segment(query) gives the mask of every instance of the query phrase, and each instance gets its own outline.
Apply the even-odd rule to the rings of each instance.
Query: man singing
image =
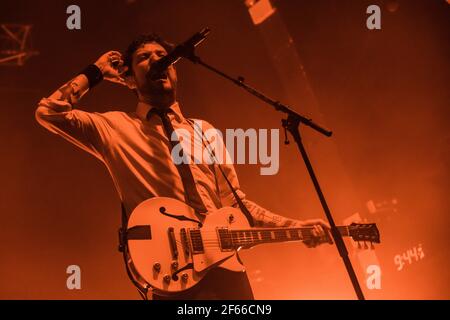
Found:
[[[134,40],[123,55],[116,51],[107,52],[47,98],[41,100],[36,111],[36,119],[44,127],[50,131],[61,136],[101,160],[107,167],[128,216],[140,202],[153,197],[170,197],[186,202],[198,212],[206,214],[224,206],[239,206],[224,177],[216,167],[220,164],[198,163],[192,161],[188,164],[174,164],[171,154],[174,142],[170,139],[173,132],[180,129],[188,130],[194,138],[194,129],[190,122],[184,117],[176,98],[177,74],[173,65],[156,76],[149,77],[151,65],[169,52],[173,47],[155,34],[141,36]],[[253,299],[253,294],[245,272],[234,272],[219,268],[215,268],[209,272],[199,284],[171,298],[176,299]],[[135,112],[128,112],[113,111],[104,113],[86,112],[75,108],[82,97],[103,79],[127,86],[136,93],[138,99]],[[329,241],[327,234],[330,226],[320,219],[301,221],[288,219],[274,214],[245,198],[245,194],[240,190],[237,176],[232,164],[224,163],[221,166],[226,176],[248,210],[257,226],[283,227],[302,226],[313,226],[314,239],[305,244],[310,248]],[[153,293],[153,299],[169,299],[167,298]],[[213,127],[203,120],[203,126],[206,130]],[[192,156],[190,150],[183,150],[188,157]],[[140,275],[134,274],[138,281]]]

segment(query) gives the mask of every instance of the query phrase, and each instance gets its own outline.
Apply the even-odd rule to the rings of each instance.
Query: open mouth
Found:
[[[147,78],[152,81],[163,81],[168,80],[168,77],[167,72],[163,72],[154,74],[150,72],[147,74]]]

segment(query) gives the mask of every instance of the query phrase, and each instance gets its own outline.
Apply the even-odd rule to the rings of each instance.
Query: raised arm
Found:
[[[101,56],[94,64],[90,65],[78,75],[59,88],[52,94],[49,97],[41,99],[35,112],[35,116],[38,122],[45,128],[54,133],[59,135],[88,152],[101,159],[101,151],[102,143],[108,134],[108,129],[100,114],[86,112],[74,109],[85,94],[103,79],[121,84],[126,85],[125,81],[121,76],[126,70],[123,66],[123,62],[120,53],[116,51],[109,51]]]
[[[86,68],[83,72],[72,79],[59,88],[51,95],[47,98],[70,103],[72,107],[78,104],[82,96],[86,94],[88,90],[104,79],[109,81],[118,83],[124,85],[126,85],[125,79],[120,76],[127,70],[123,65],[123,61],[120,52],[114,51],[109,51],[101,56],[94,64]]]

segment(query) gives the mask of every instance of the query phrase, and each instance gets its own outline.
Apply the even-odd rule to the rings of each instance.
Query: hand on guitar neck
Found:
[[[330,225],[322,219],[309,219],[307,220],[300,221],[300,227],[313,227],[312,232],[313,237],[310,239],[302,242],[309,248],[314,248],[324,243],[333,244],[332,237],[330,231]]]

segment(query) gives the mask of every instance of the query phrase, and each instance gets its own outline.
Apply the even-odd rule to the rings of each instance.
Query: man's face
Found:
[[[138,48],[133,54],[132,61],[132,68],[137,89],[143,96],[157,97],[160,96],[171,96],[175,99],[177,81],[177,77],[175,69],[172,64],[171,66],[154,80],[150,79],[149,73],[152,63],[167,55],[167,51],[159,44],[155,42],[147,43]]]

